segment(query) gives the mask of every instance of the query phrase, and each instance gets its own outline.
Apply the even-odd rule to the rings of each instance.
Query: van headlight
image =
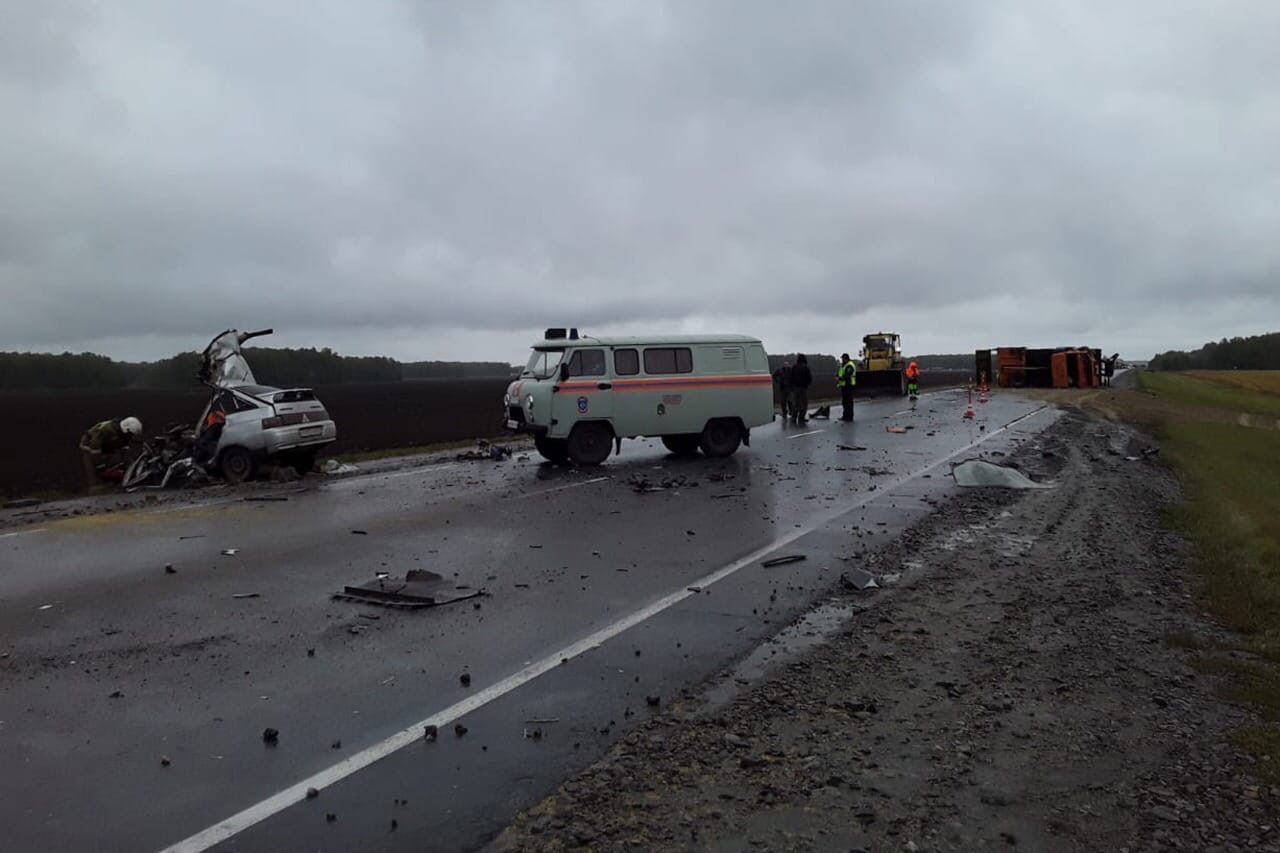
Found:
[[[534,405],[534,398],[531,394],[526,396],[524,403],[524,405],[527,411],[532,412]]]

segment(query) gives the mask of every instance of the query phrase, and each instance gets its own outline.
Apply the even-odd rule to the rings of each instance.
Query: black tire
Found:
[[[665,435],[661,437],[662,444],[672,453],[678,456],[694,456],[698,453],[701,437],[697,434],[678,434],[676,435]]]
[[[543,435],[536,435],[534,441],[537,452],[547,460],[556,464],[563,464],[567,462],[569,457],[566,440],[549,438]]]
[[[219,469],[223,477],[228,483],[237,484],[253,478],[256,468],[252,455],[244,447],[231,447],[222,451],[219,458]]]
[[[291,455],[289,459],[289,464],[301,478],[314,470],[316,462],[317,451],[309,450],[307,451],[298,451]]]
[[[738,448],[741,442],[742,434],[741,426],[736,420],[724,418],[710,420],[699,437],[699,445],[706,456],[714,458],[732,455]]]
[[[567,441],[568,457],[576,464],[582,466],[595,466],[601,464],[610,454],[613,441],[612,431],[605,425],[598,422],[576,424]]]

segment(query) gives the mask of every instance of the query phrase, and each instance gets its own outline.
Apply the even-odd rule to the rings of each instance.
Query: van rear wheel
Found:
[[[576,464],[582,466],[596,466],[603,462],[610,454],[613,437],[609,428],[602,423],[590,422],[577,424],[567,440],[568,457]]]
[[[697,434],[679,434],[677,435],[665,435],[661,437],[662,444],[672,453],[679,456],[693,456],[697,454],[701,437]]]
[[[737,450],[741,442],[742,432],[740,425],[736,420],[722,418],[709,421],[699,437],[699,444],[706,457],[723,457],[731,455]]]
[[[562,464],[568,461],[568,453],[567,442],[563,439],[554,439],[541,435],[536,435],[534,439],[535,447],[539,454],[549,461],[558,464]]]

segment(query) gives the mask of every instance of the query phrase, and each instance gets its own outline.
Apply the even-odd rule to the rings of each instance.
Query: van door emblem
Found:
[[[579,413],[587,413],[589,406],[589,399],[585,396],[580,396],[577,400],[577,406]]]

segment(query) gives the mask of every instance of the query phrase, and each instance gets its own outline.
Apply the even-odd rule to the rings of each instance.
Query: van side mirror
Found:
[[[559,367],[559,382],[566,382],[570,377],[570,371],[568,363],[561,363]]]

